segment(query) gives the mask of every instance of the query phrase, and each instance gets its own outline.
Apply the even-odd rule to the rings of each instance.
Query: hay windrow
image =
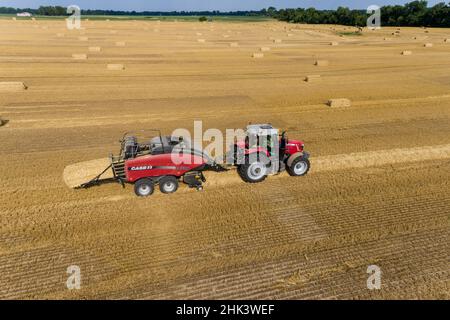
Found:
[[[429,146],[410,148],[403,148],[354,153],[314,157],[310,158],[311,164],[311,172],[314,173],[352,169],[358,168],[381,167],[386,165],[433,160],[450,159],[450,144],[445,145]],[[223,173],[206,172],[205,175],[207,179],[207,186],[211,187],[224,186],[232,184],[243,184],[236,170],[233,169],[227,172]],[[271,179],[276,179],[276,177],[271,177]]]
[[[325,156],[312,159],[312,171],[317,172],[339,170],[354,168],[362,168],[379,166],[407,162],[423,161],[437,159],[446,159],[450,158],[450,144],[447,145],[427,146],[412,148],[404,148],[366,152]]]
[[[63,180],[69,188],[74,188],[78,187],[82,184],[87,182],[94,178],[110,165],[110,158],[103,158],[89,161],[81,162],[66,166],[63,173]],[[101,178],[112,178],[113,176],[112,170],[107,171]]]

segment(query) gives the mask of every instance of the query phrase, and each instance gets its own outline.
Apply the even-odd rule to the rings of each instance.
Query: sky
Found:
[[[106,9],[130,11],[189,11],[212,10],[226,11],[249,10],[258,10],[272,6],[279,9],[282,8],[314,7],[318,9],[334,9],[340,6],[344,6],[356,9],[365,9],[370,5],[403,4],[414,0],[68,0],[0,0],[0,6],[22,8],[37,8],[41,5],[55,5],[68,6],[73,4],[78,6],[82,9]],[[446,0],[429,0],[429,5],[433,5]]]

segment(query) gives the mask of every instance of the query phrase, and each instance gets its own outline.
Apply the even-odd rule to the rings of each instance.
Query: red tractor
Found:
[[[89,182],[83,184],[78,188],[87,188],[109,181],[118,181],[123,185],[128,182],[133,184],[136,195],[143,197],[151,195],[154,191],[155,186],[159,185],[160,191],[167,194],[177,192],[180,180],[190,187],[198,190],[202,190],[202,183],[206,181],[203,172],[208,170],[218,172],[227,171],[228,169],[219,164],[202,151],[193,149],[188,141],[182,137],[162,136],[159,130],[146,130],[159,133],[155,138],[146,138],[140,142],[136,136],[126,132],[121,141],[121,148],[118,156],[110,155],[111,165],[100,174]],[[269,175],[277,174],[285,170],[292,176],[303,176],[309,171],[310,165],[308,158],[309,154],[303,151],[304,146],[303,142],[295,140],[289,140],[284,132],[279,138],[278,130],[269,125],[251,125],[247,127],[245,140],[235,142],[226,158],[226,164],[236,166],[239,174],[245,182],[254,183],[261,182]],[[113,178],[105,179],[100,178],[112,168]],[[183,158],[177,158],[180,154]]]
[[[303,176],[307,174],[310,168],[309,153],[304,151],[304,142],[297,140],[288,139],[286,132],[283,132],[280,136],[278,129],[273,128],[270,124],[247,125],[245,139],[236,142],[228,153],[227,158],[227,163],[231,163],[237,167],[239,174],[244,181],[250,183],[255,183],[262,182],[269,175],[276,175],[286,170],[292,176]]]

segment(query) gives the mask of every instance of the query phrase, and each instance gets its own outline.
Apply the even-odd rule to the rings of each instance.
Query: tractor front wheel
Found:
[[[154,191],[154,184],[152,180],[150,179],[145,178],[137,181],[134,186],[134,190],[136,195],[140,197],[146,197],[151,195]]]
[[[292,162],[290,166],[287,166],[287,170],[290,175],[293,176],[303,176],[307,174],[310,169],[310,164],[309,160],[302,157],[298,157],[293,161]]]
[[[176,177],[171,176],[167,176],[162,178],[161,179],[159,182],[159,187],[161,192],[167,194],[173,193],[177,191],[179,185],[178,180]]]

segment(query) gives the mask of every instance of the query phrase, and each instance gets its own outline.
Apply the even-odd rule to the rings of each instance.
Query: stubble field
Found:
[[[449,29],[387,28],[354,36],[352,27],[295,25],[278,22],[234,22],[82,21],[83,30],[67,30],[64,21],[4,20],[0,20],[0,118],[8,121],[0,129],[0,298],[82,298],[267,299],[375,299],[379,298],[450,299],[448,261],[450,162],[450,39]],[[289,137],[303,139],[311,156],[312,170],[307,177],[295,178],[282,174],[255,186],[242,183],[234,172],[208,174],[204,192],[186,190],[170,195],[156,194],[143,200],[136,197],[129,184],[124,190],[117,183],[84,190],[71,190],[65,185],[61,174],[68,164],[104,157],[117,150],[123,132],[156,127],[168,134],[177,128],[192,129],[194,120],[203,120],[203,128],[242,128],[248,123],[268,122],[289,132]],[[382,271],[382,289],[367,290],[368,265],[378,265]],[[67,268],[72,264],[81,267],[81,290],[67,290]],[[333,109],[325,104],[331,98],[349,98],[353,106]],[[1,82],[25,82],[28,90],[1,89]],[[108,70],[107,64],[123,64],[124,70]],[[315,82],[303,81],[307,75],[321,75]],[[328,60],[328,66],[314,66],[316,60]],[[253,53],[264,53],[263,58],[254,58]]]

